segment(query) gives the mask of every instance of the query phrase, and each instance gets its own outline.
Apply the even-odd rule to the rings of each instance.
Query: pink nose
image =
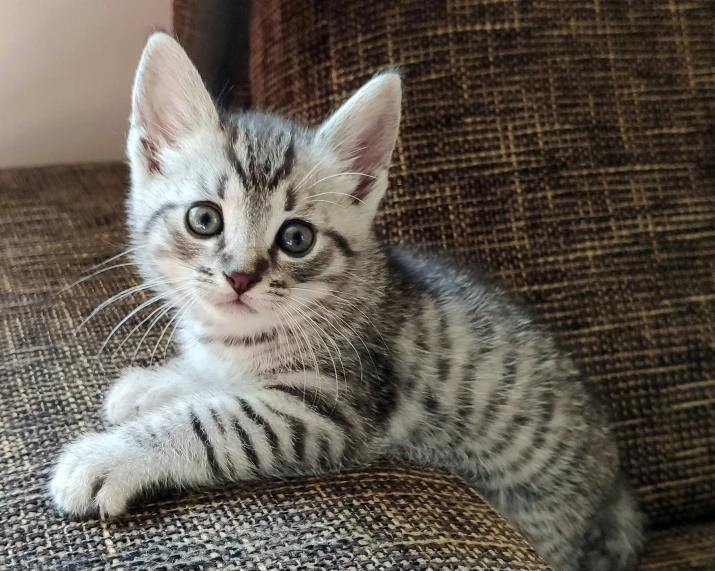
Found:
[[[240,296],[251,288],[260,281],[260,276],[256,274],[249,274],[241,272],[235,272],[230,275],[224,274],[227,280],[236,293]]]

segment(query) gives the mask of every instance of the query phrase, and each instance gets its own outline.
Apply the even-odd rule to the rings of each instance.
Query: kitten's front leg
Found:
[[[147,368],[132,367],[125,369],[106,394],[103,403],[103,417],[109,426],[123,423],[153,411],[180,397],[183,397],[205,389],[206,380],[197,373],[189,360],[183,357],[177,357],[161,367]],[[220,388],[217,380],[212,378],[212,383]]]
[[[132,367],[124,370],[105,396],[102,409],[105,421],[109,426],[120,424],[152,411],[176,398],[194,390],[193,383],[188,382],[185,376],[179,375],[173,366],[169,365],[155,369]]]
[[[132,498],[143,491],[158,487],[180,488],[206,486],[224,481],[250,479],[266,476],[288,475],[324,472],[365,457],[367,453],[365,430],[360,416],[342,402],[333,402],[317,392],[279,384],[244,396],[221,393],[200,396],[196,394],[178,398],[154,412],[117,426],[106,432],[85,435],[67,447],[63,452],[53,474],[50,490],[55,505],[62,512],[82,516],[98,512],[103,516],[114,516],[123,512]]]

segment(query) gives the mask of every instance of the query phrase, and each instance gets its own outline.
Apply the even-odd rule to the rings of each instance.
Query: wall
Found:
[[[144,41],[154,27],[171,28],[171,0],[3,0],[0,4],[0,167],[114,160],[122,160],[127,127],[132,79]]]

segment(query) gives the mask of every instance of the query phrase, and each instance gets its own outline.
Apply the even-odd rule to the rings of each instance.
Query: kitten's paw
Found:
[[[118,515],[125,511],[128,501],[141,489],[136,479],[137,471],[125,457],[126,443],[112,433],[91,433],[81,437],[64,449],[54,469],[49,486],[50,494],[54,505],[61,513],[82,517],[98,514],[103,518]]]
[[[156,370],[137,368],[126,369],[108,392],[103,403],[104,418],[108,425],[115,425],[134,419],[147,412],[153,410],[167,401],[166,387],[161,384]]]

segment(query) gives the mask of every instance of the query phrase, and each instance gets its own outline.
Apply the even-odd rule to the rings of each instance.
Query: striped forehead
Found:
[[[233,117],[224,123],[224,131],[227,137],[226,150],[228,160],[244,191],[249,202],[261,207],[265,206],[267,199],[284,180],[290,176],[295,162],[295,137],[290,123],[270,116],[249,114],[248,113]]]

